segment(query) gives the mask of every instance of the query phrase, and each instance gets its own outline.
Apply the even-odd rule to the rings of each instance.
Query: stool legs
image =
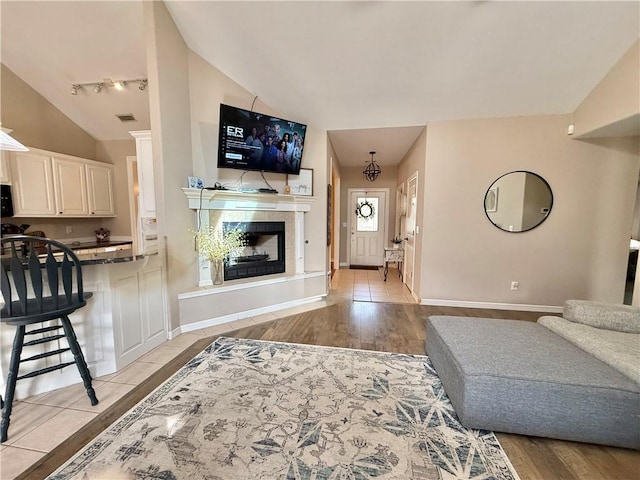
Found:
[[[85,360],[75,334],[75,332],[67,315],[65,315],[60,318],[65,332],[66,338],[69,344],[72,353],[73,353],[75,362],[81,376],[92,406],[98,405],[98,400],[92,385],[92,379]]]
[[[7,439],[7,434],[9,426],[12,409],[12,405],[19,368],[20,358],[23,346],[25,331],[25,326],[17,326],[14,339],[7,380],[4,402],[4,406],[2,409],[2,418],[0,426],[0,442],[5,442]]]

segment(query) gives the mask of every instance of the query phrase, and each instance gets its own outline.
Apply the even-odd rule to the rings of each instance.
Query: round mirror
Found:
[[[541,177],[534,173],[526,171],[515,171],[505,174],[494,181],[485,194],[484,207],[486,215],[494,225],[502,230],[515,233],[528,231],[538,226],[549,216],[553,203],[553,196],[549,184]]]

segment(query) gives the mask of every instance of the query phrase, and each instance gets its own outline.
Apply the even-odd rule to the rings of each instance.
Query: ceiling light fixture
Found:
[[[375,162],[373,157],[376,152],[374,151],[370,151],[371,159],[370,163],[364,168],[363,174],[366,179],[371,182],[375,181],[381,173],[381,169],[379,165]]]
[[[77,95],[79,91],[83,90],[85,87],[89,88],[96,93],[101,93],[103,90],[106,91],[107,87],[112,87],[119,91],[123,91],[128,83],[138,83],[138,87],[140,91],[145,90],[148,84],[148,80],[145,78],[137,78],[139,79],[121,80],[117,80],[105,79],[99,82],[92,82],[72,84],[70,91],[71,95]]]

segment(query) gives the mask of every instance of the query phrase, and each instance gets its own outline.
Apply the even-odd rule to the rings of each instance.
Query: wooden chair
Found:
[[[90,373],[68,316],[76,310],[85,306],[92,293],[83,291],[81,264],[76,256],[66,245],[51,239],[32,236],[20,235],[1,239],[4,254],[1,263],[0,287],[5,304],[0,313],[0,321],[16,328],[6,384],[5,400],[0,399],[2,407],[0,442],[6,441],[15,389],[17,380],[29,378],[51,372],[73,364],[77,366],[92,405],[98,404]],[[20,364],[37,361],[52,356],[61,356],[71,350],[74,360],[40,368],[18,375]],[[23,347],[39,346],[39,352],[26,358],[21,358]],[[52,347],[45,349],[47,342],[54,342]],[[59,341],[66,338],[67,348]],[[26,326],[40,324],[28,330]]]

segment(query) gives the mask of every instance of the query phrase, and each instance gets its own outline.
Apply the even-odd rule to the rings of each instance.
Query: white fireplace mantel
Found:
[[[226,190],[206,190],[187,188],[182,188],[188,200],[190,209],[199,210],[258,210],[300,212],[307,212],[311,210],[311,206],[315,197],[264,193],[249,193],[237,192]]]
[[[295,212],[295,274],[304,274],[304,213],[309,212],[314,201],[314,197],[264,193],[249,193],[224,190],[214,190],[183,188],[184,193],[188,200],[188,206],[198,214],[200,228],[205,229],[209,227],[209,215],[199,215],[202,210],[264,211]],[[198,273],[198,286],[205,287],[212,285],[210,266],[209,262],[205,257],[200,257]]]

